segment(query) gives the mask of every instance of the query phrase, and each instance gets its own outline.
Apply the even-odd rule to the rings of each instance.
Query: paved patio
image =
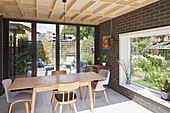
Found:
[[[108,96],[109,104],[108,106],[107,104],[103,93],[101,91],[101,97],[100,99],[97,92],[96,94],[96,101],[95,106],[94,113],[152,113],[152,112],[125,97],[111,89],[107,89],[106,91]],[[52,91],[47,91],[49,92],[45,92],[37,93],[36,103],[35,108],[35,113],[53,113],[52,109],[52,105],[50,101],[52,93]],[[90,111],[89,98],[86,99],[88,100],[80,100],[79,94],[79,90],[77,90],[78,98],[77,102],[76,100],[76,105],[78,113],[91,113]],[[6,101],[6,99],[4,95],[2,96],[0,96],[0,113],[7,113],[8,109],[8,105],[9,105]],[[25,109],[24,104],[20,103],[16,104],[15,103],[14,112],[15,113],[25,113]],[[74,112],[70,107],[69,105],[65,105],[64,104],[62,113],[74,113]],[[87,90],[87,87],[83,87],[83,96],[84,98]],[[56,112],[57,113],[59,112],[59,107],[58,105]],[[11,92],[15,94],[17,92]],[[31,92],[30,90],[29,92]]]

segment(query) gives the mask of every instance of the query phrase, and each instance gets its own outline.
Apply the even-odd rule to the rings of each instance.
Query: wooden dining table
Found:
[[[58,89],[58,84],[61,83],[67,83],[72,82],[79,81],[80,89],[80,97],[82,100],[82,86],[88,86],[89,94],[90,103],[91,111],[93,113],[93,109],[92,93],[91,82],[94,81],[99,80],[103,80],[107,78],[105,77],[100,75],[94,72],[86,72],[84,73],[80,73],[68,74],[64,76],[63,75],[47,76],[36,77],[22,78],[16,78],[9,88],[8,90],[16,90],[32,88],[33,90],[32,96],[31,113],[34,113],[35,103],[36,97],[36,93],[39,92],[48,91]]]

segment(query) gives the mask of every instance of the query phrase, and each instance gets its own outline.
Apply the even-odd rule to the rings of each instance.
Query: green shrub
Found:
[[[38,58],[39,58],[43,61],[44,61],[48,62],[49,58],[49,53],[48,52],[44,50],[40,50],[39,52],[38,50]]]
[[[168,79],[163,78],[162,79],[155,81],[158,83],[156,85],[159,89],[160,90],[164,92],[170,93],[170,81],[166,80]]]
[[[18,42],[18,51],[15,56],[14,60],[16,61],[17,71],[21,73],[24,73],[26,70],[26,62],[31,62],[31,47],[32,47],[30,42],[28,40],[28,36],[26,35],[22,35],[24,36],[19,37]]]
[[[138,71],[133,73],[135,74],[133,75],[136,75],[138,77],[143,77],[143,73]]]

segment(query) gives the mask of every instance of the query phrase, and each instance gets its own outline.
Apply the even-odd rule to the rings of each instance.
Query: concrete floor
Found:
[[[103,93],[101,91],[101,97],[100,99],[97,92],[96,94],[96,99],[94,113],[152,113],[152,112],[134,102],[123,96],[111,89],[106,89],[107,97],[108,95],[109,105],[107,105],[105,98]],[[49,92],[43,92],[37,93],[36,103],[35,108],[35,113],[53,113],[52,109],[52,105],[50,101],[52,93],[52,91],[47,91]],[[76,102],[76,106],[78,113],[91,113],[90,110],[89,99],[87,96],[87,100],[80,100],[79,94],[79,90],[77,90],[78,99]],[[8,105],[9,105],[6,101],[6,99],[4,95],[2,96],[0,96],[0,113],[7,113],[8,109]],[[16,104],[15,103],[14,112],[15,113],[25,113],[25,109],[24,104],[20,103]],[[63,105],[63,108],[62,113],[74,113],[74,110],[71,109],[69,105]],[[83,97],[84,99],[87,89],[87,87],[83,87]],[[57,113],[59,112],[59,107],[58,105],[56,112]],[[12,92],[12,94],[15,94],[17,92]],[[29,92],[31,92],[30,90]]]

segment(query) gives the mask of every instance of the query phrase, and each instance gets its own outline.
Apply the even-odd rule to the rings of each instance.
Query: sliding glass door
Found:
[[[80,72],[84,72],[91,71],[93,70],[94,60],[94,33],[95,35],[94,27],[90,27],[82,26],[80,28]]]
[[[51,75],[51,71],[56,70],[65,70],[69,73],[74,73],[79,72],[92,71],[92,66],[94,63],[94,27],[90,27],[84,26],[77,27],[73,25],[65,25],[65,33],[64,30],[64,25],[59,25],[59,29],[57,24],[38,23],[24,22],[19,22],[9,21],[9,51],[8,56],[9,56],[7,64],[8,64],[8,71],[10,78],[21,77],[42,76]],[[79,64],[77,65],[80,61],[80,69]],[[75,30],[78,28],[81,30]],[[78,36],[77,33],[81,33]],[[81,38],[79,39],[76,38]]]
[[[69,25],[65,25],[65,36],[64,33],[64,25],[60,25],[60,70],[66,70],[68,74],[69,73],[76,73],[76,26]]]
[[[36,31],[37,35],[36,40],[37,38],[37,76],[43,76],[50,75],[52,70],[55,70],[56,66],[55,68],[56,62],[56,25],[54,24],[47,24],[37,23],[37,29]]]
[[[31,54],[32,48],[32,42],[31,33],[32,29],[31,27],[31,23],[23,22],[16,22],[10,21],[9,24],[9,55],[8,66],[9,78],[13,79],[15,78],[29,76],[28,73],[29,71],[31,74],[32,68],[32,58]]]

